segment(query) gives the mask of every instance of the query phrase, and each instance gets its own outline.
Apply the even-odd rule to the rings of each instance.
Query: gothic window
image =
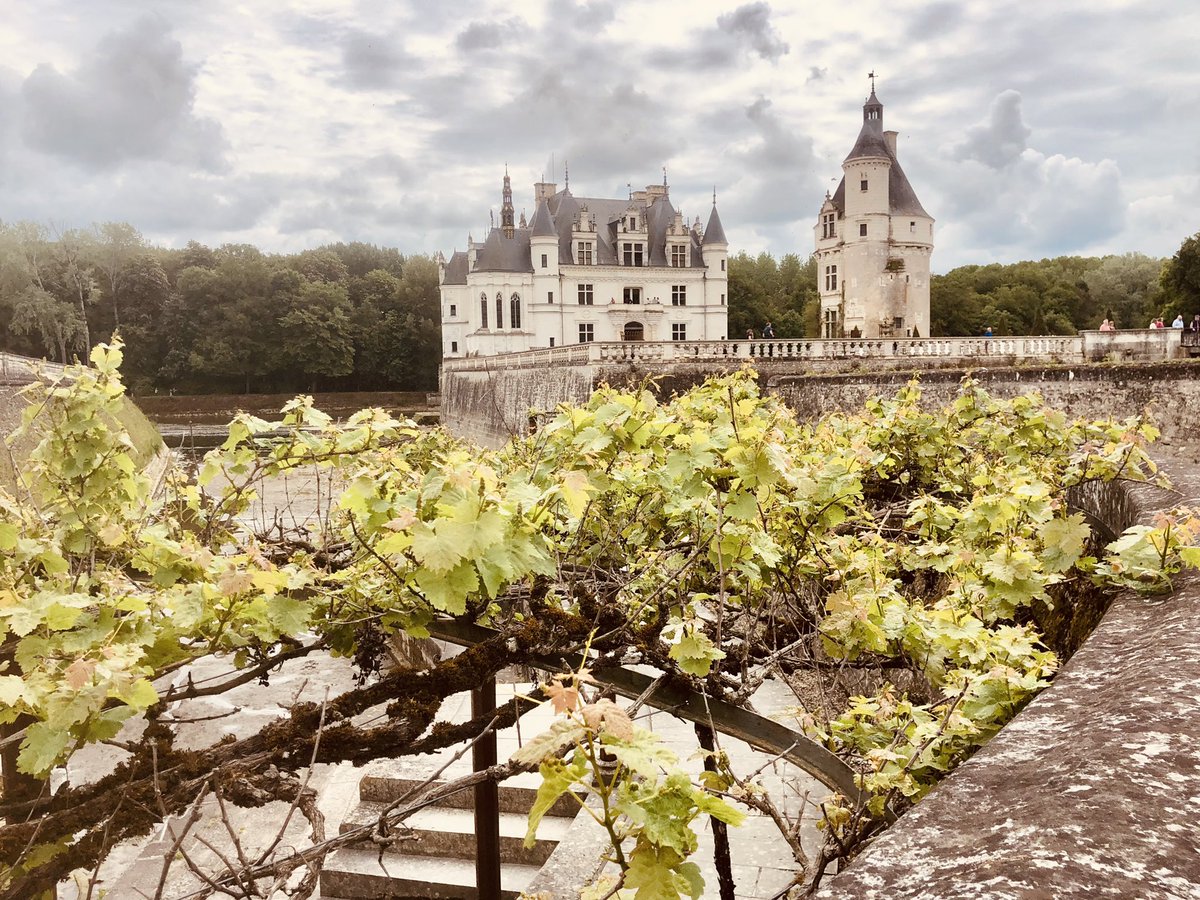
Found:
[[[503,330],[503,301],[502,294],[498,292],[495,298],[495,306],[496,328],[498,330]]]
[[[518,293],[513,293],[510,299],[510,327],[514,329],[521,329],[521,301]]]
[[[636,266],[640,267],[644,265],[644,246],[640,243],[636,243],[628,242],[623,244],[623,264],[627,266]]]
[[[672,306],[682,306],[686,305],[686,285],[672,285]]]
[[[589,241],[580,241],[577,246],[577,264],[582,265],[592,265],[594,249],[593,243]]]
[[[591,284],[578,284],[578,305],[593,305],[594,301],[594,286]]]
[[[626,287],[623,291],[623,300],[624,304],[641,304],[641,288],[637,287]]]
[[[828,292],[837,290],[837,265],[829,265],[825,267],[825,291]]]
[[[579,339],[580,343],[592,342],[595,340],[594,335],[594,325],[591,323],[580,323],[578,327]]]
[[[687,257],[686,246],[682,244],[675,244],[671,246],[671,266],[676,268],[686,267],[687,263]]]
[[[683,341],[687,340],[686,329],[686,323],[674,323],[672,326],[672,341]]]
[[[481,294],[480,304],[481,312],[481,328],[486,329],[488,328],[488,299],[486,294]]]

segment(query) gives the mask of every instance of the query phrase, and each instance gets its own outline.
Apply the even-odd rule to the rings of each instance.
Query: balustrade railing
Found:
[[[1083,338],[1077,335],[1040,337],[991,337],[836,339],[773,339],[700,341],[592,342],[561,347],[487,356],[443,359],[443,370],[460,371],[627,362],[663,363],[689,361],[842,360],[912,358],[947,359],[998,358],[1053,361],[1083,358]]]

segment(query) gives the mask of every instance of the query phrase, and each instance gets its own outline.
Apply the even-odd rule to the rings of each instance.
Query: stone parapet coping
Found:
[[[1149,596],[1124,592],[1052,684],[991,741],[887,831],[817,895],[823,898],[925,898],[1200,897],[1200,577],[1192,571],[1177,577],[1173,594]],[[1167,492],[1145,485],[1117,483],[1092,492],[1094,511],[1118,533],[1135,521],[1148,522],[1158,509],[1200,501],[1200,476],[1192,471],[1170,472],[1180,492]]]

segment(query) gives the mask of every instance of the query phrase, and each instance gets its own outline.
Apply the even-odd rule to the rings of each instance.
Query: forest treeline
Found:
[[[433,258],[362,243],[337,243],[293,254],[267,254],[246,243],[211,248],[193,241],[179,250],[152,246],[128,223],[109,223],[55,233],[33,223],[0,224],[0,349],[62,361],[86,357],[91,347],[119,330],[126,346],[125,378],[137,392],[174,390],[182,393],[341,390],[435,390],[442,349],[437,264]],[[1143,328],[1155,316],[1190,318],[1200,310],[1200,234],[1186,239],[1174,257],[1163,260],[1135,253],[959,267],[931,279],[931,331],[932,335],[1017,334],[1067,334],[1097,327],[1106,316],[1120,328]],[[729,260],[729,335],[740,336],[771,322],[777,337],[818,337],[820,324],[815,257],[740,253]]]
[[[1168,324],[1178,313],[1188,321],[1200,310],[1200,234],[1186,239],[1174,257],[1162,259],[1135,253],[1097,257],[1068,256],[1009,264],[967,265],[931,278],[931,334],[937,336],[978,336],[989,326],[996,335],[1070,334],[1097,327],[1106,316],[1120,328],[1145,328],[1153,317],[1163,316]],[[768,320],[778,337],[818,337],[820,333],[819,298],[815,257],[802,260],[792,253],[778,260],[766,253],[753,256],[741,252],[729,260],[729,335],[742,336],[751,328],[758,334]]]
[[[54,234],[37,224],[0,225],[0,349],[60,361],[87,357],[90,348],[119,331],[125,343],[124,375],[135,391],[175,390],[183,393],[339,390],[436,390],[441,342],[437,263],[432,259],[363,243],[333,244],[293,254],[267,254],[248,244],[228,244],[213,249],[194,241],[179,250],[152,246],[130,224],[110,223]]]

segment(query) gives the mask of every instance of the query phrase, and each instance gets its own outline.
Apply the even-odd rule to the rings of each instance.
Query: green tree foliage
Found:
[[[759,336],[767,321],[772,322],[776,336],[781,338],[814,337],[819,335],[819,303],[815,257],[804,260],[794,254],[785,255],[778,263],[771,255],[764,253],[752,257],[743,252],[729,259],[728,335],[733,338],[744,337],[751,328]]]
[[[119,331],[125,343],[125,374],[137,392],[174,389],[184,392],[270,391],[362,389],[436,390],[441,353],[439,288],[436,263],[425,255],[406,258],[396,250],[363,243],[336,244],[284,256],[266,254],[249,244],[229,244],[213,249],[193,240],[180,250],[149,247],[133,227],[115,222],[66,232],[52,239],[44,228],[30,223],[0,224],[0,346],[8,351],[68,361]]]
[[[964,266],[931,278],[931,330],[934,335],[979,335],[989,326],[996,335],[1068,334],[1097,327],[1110,312],[1122,328],[1145,328],[1161,299],[1154,287],[1162,261],[1136,254],[1098,258],[1064,257],[1004,265]]]
[[[967,380],[951,405],[925,410],[915,384],[854,414],[802,425],[746,373],[715,380],[663,404],[648,391],[602,390],[581,406],[565,406],[543,430],[496,452],[369,410],[336,425],[302,397],[286,406],[279,423],[238,416],[223,447],[206,457],[195,482],[168,478],[165,496],[154,498],[117,423],[119,348],[99,347],[90,368],[29,389],[37,442],[18,495],[0,494],[0,722],[21,721],[19,769],[41,779],[86,744],[113,738],[127,720],[145,713],[154,726],[121,738],[127,758],[102,783],[66,786],[31,801],[0,799],[0,900],[34,896],[75,868],[93,866],[110,846],[188,808],[206,783],[233,801],[305,806],[297,772],[309,764],[433,751],[478,734],[493,718],[429,729],[442,700],[531,655],[585,654],[594,675],[631,657],[727,703],[743,704],[776,668],[823,680],[802,719],[811,738],[850,761],[869,800],[862,807],[834,797],[821,804],[830,845],[844,855],[981,745],[1047,683],[1060,661],[1039,634],[1036,615],[1073,583],[1162,588],[1181,565],[1200,565],[1196,520],[1184,511],[1099,548],[1084,517],[1063,502],[1066,489],[1088,481],[1151,476],[1144,445],[1156,432],[1142,421],[1072,421],[1031,394],[1000,402]],[[699,897],[704,887],[689,859],[704,815],[737,822],[731,800],[755,793],[722,761],[698,783],[617,705],[594,695],[585,671],[559,674],[545,690],[561,718],[511,765],[539,766],[544,780],[529,826],[565,790],[582,787],[599,802],[589,810],[609,834],[623,897]],[[176,748],[163,711],[181,695],[213,694],[317,650],[353,655],[368,677],[382,637],[399,630],[423,637],[437,618],[486,623],[499,635],[424,673],[398,668],[317,707],[301,703],[256,734],[196,751]],[[238,523],[261,477],[300,467],[331,472],[340,491],[328,533],[256,537]],[[232,668],[198,686],[179,675],[191,660],[214,655]],[[336,286],[305,284],[312,305],[338,301]],[[233,857],[220,883],[247,883]],[[218,278],[219,268],[187,270],[188,278]],[[286,878],[284,857],[265,872]]]
[[[1178,250],[1165,264],[1162,271],[1162,286],[1170,293],[1169,301],[1162,315],[1184,314],[1186,319],[1200,311],[1200,232],[1185,239]]]

